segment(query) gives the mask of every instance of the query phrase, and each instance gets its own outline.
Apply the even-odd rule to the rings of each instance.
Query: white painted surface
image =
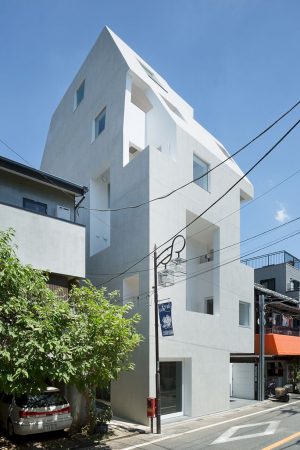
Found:
[[[193,153],[213,167],[227,157],[213,136],[193,119],[193,109],[151,68],[159,84],[149,77],[141,65],[142,59],[107,28],[100,36],[53,115],[42,163],[42,168],[86,186],[109,168],[111,187],[111,207],[116,208],[141,203],[162,195],[193,179]],[[193,417],[229,409],[229,375],[230,353],[254,352],[253,309],[251,307],[250,327],[239,327],[239,301],[253,302],[253,270],[239,263],[240,246],[230,246],[240,240],[240,223],[239,212],[224,219],[230,212],[238,210],[240,205],[240,189],[249,199],[253,194],[253,187],[245,178],[236,188],[183,234],[186,237],[196,234],[200,239],[199,251],[212,244],[214,249],[229,248],[216,255],[213,262],[193,267],[194,284],[178,279],[175,286],[159,290],[159,298],[172,298],[174,336],[160,339],[160,359],[187,360],[184,389],[184,414]],[[155,244],[159,245],[174,235],[222,195],[243,173],[231,159],[209,175],[210,193],[193,183],[165,200],[154,202],[140,208],[111,213],[110,224],[110,245],[87,258],[88,273],[99,274],[91,278],[97,284],[107,281],[111,277],[99,275],[105,273],[119,273],[153,250]],[[146,424],[146,398],[155,394],[154,310],[151,295],[153,282],[153,259],[149,256],[133,269],[139,272],[140,297],[134,301],[135,310],[143,317],[137,328],[146,338],[134,355],[135,371],[121,375],[120,380],[112,385],[112,402],[115,415]],[[132,81],[142,89],[145,119],[145,148],[130,163],[128,153],[130,138],[134,128],[131,98]],[[102,134],[90,145],[90,126],[95,115],[106,105],[106,127]],[[81,79],[86,79],[84,100],[73,114],[72,108],[74,93]],[[214,296],[215,315],[201,314],[201,299]],[[107,284],[109,290],[118,289],[122,291],[124,275]],[[92,219],[88,211],[80,210],[80,220],[88,225]],[[178,109],[184,120],[171,111],[162,96]],[[93,193],[87,195],[83,206],[91,207],[94,203]],[[88,241],[92,242],[95,237],[94,227],[89,227]],[[208,224],[213,224],[211,236],[203,231]],[[187,298],[193,298],[194,308],[187,308]],[[185,257],[190,250],[186,248],[181,256]],[[137,140],[142,139],[143,127],[140,135],[136,135]],[[204,271],[210,266],[213,272]]]
[[[251,399],[251,400],[255,399],[255,395],[254,386],[255,386],[254,379],[254,370],[255,368],[253,363],[232,363],[232,396],[238,398],[247,399]]]
[[[35,268],[59,274],[69,275],[76,277],[85,277],[85,228],[74,224],[47,216],[36,214],[29,211],[0,204],[0,230],[6,230],[11,227],[15,230],[15,236],[13,242],[17,245],[16,252],[20,260],[24,264],[30,264]]]

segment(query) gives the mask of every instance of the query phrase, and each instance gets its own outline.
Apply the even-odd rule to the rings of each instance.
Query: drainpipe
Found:
[[[75,203],[74,210],[74,223],[76,223],[76,214],[77,210],[80,205],[84,200],[85,199],[85,195],[88,191],[88,188],[85,186],[84,185],[83,191],[84,193],[82,197],[76,205]]]

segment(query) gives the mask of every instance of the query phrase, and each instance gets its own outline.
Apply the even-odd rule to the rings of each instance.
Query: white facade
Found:
[[[221,196],[230,186],[242,176],[242,172],[232,159],[208,175],[207,186],[192,184],[163,200],[156,201],[139,208],[113,212],[99,212],[94,209],[118,208],[142,203],[167,193],[194,179],[193,161],[196,156],[210,169],[228,157],[228,153],[214,137],[193,119],[193,109],[148,65],[109,29],[105,28],[63,98],[52,118],[42,163],[42,168],[58,176],[65,177],[90,189],[78,219],[87,225],[87,275],[97,284],[104,283],[113,277],[105,274],[118,274],[153,250],[155,244],[159,245],[174,235]],[[159,289],[159,298],[172,300],[174,336],[160,338],[160,361],[165,362],[176,362],[177,380],[178,413],[193,417],[229,408],[229,385],[230,353],[253,353],[253,270],[239,263],[239,245],[232,246],[223,251],[218,250],[240,241],[240,221],[239,212],[223,218],[240,207],[240,201],[252,198],[253,190],[249,181],[245,178],[238,186],[202,217],[181,233],[185,236],[187,244],[182,256],[188,259],[185,275],[172,287]],[[117,277],[107,285],[109,290],[119,289],[125,301],[131,300],[142,317],[139,329],[146,339],[133,356],[137,367],[134,372],[124,374],[112,388],[112,404],[115,415],[146,423],[146,397],[155,395],[154,309],[152,292],[153,280],[152,259],[151,255],[121,277]],[[249,317],[247,326],[239,326],[239,302],[248,303]],[[75,92],[84,80],[84,98],[74,111]],[[105,110],[105,126],[95,118]],[[168,383],[172,381],[165,375],[165,392],[168,397]],[[208,314],[208,305],[213,303],[213,314]],[[165,364],[166,373],[171,368]]]

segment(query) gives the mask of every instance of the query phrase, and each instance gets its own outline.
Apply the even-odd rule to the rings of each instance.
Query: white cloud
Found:
[[[285,207],[281,205],[280,207],[281,208],[277,210],[275,214],[275,220],[281,223],[283,223],[287,220],[289,219],[289,215],[288,215]]]

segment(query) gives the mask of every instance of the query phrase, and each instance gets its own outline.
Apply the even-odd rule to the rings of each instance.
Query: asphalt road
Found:
[[[263,450],[284,449],[293,450],[300,449],[300,400],[292,400],[288,403],[282,404],[268,401],[249,408],[228,412],[195,420],[179,422],[171,425],[163,425],[163,435],[156,435],[146,434],[111,442],[98,447],[109,450],[132,450],[136,449],[155,450],[161,449],[180,450],[206,449],[215,450]]]

